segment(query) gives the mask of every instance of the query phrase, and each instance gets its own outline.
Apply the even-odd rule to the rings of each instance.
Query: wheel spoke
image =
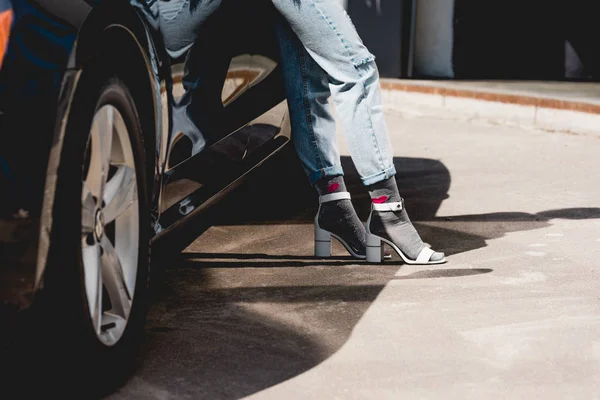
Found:
[[[96,200],[84,181],[83,187],[82,202],[82,235],[86,236],[93,232],[95,225],[96,204]]]
[[[86,295],[88,299],[89,313],[98,339],[106,346],[112,346],[120,340],[126,328],[131,312],[136,285],[138,262],[139,230],[139,212],[136,162],[127,123],[117,107],[107,104],[96,110],[92,123],[84,167],[83,186],[81,196],[81,244]]]
[[[122,142],[128,139],[128,133],[126,124],[121,114],[118,111],[113,113],[112,120],[112,132],[116,134],[119,138],[120,146],[112,146],[112,151],[110,157],[110,161],[111,165],[120,166],[120,165],[127,166],[134,168],[135,164],[133,155],[131,151],[125,151],[124,147],[128,144]]]
[[[137,201],[137,190],[135,170],[126,166],[121,166],[107,184],[104,193],[104,199],[106,206],[103,211],[106,223],[108,224],[116,219],[128,209],[133,203]]]
[[[101,327],[103,310],[102,309],[102,277],[100,265],[100,247],[96,244],[89,246],[84,243],[82,245],[82,254],[84,271],[85,287],[90,315],[93,323],[94,328],[97,334],[99,334]]]
[[[103,252],[101,259],[102,261],[102,278],[112,304],[111,313],[126,319],[128,318],[131,306],[131,301],[132,297],[125,281],[121,264],[116,251],[108,238],[104,236],[101,241],[101,245]]]
[[[103,191],[108,177],[114,127],[114,109],[111,107],[103,107],[97,113],[93,121],[90,135],[91,137],[91,149],[90,164],[87,176],[85,180],[92,194],[98,198],[102,198]]]

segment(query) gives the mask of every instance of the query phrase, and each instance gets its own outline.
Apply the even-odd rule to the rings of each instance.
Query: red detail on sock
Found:
[[[377,198],[372,198],[372,202],[377,204],[381,204],[386,202],[389,198],[388,196],[384,195]]]
[[[332,183],[328,188],[328,193],[332,193],[336,191],[340,186],[338,183]]]

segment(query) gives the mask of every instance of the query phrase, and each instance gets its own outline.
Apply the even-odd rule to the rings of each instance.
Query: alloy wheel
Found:
[[[134,295],[138,265],[139,230],[140,224],[137,181],[134,156],[128,130],[122,115],[117,108],[111,105],[104,105],[96,111],[92,124],[84,164],[82,198],[81,244],[85,290],[90,317],[97,337],[105,346],[111,346],[117,343],[125,331],[130,314]]]

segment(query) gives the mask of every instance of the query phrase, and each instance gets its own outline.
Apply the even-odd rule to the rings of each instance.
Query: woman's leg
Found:
[[[326,74],[340,120],[347,138],[352,158],[364,184],[368,185],[385,179],[394,175],[393,152],[390,144],[382,110],[378,71],[372,54],[366,49],[344,9],[337,0],[272,0],[275,6],[288,22],[310,56]]]
[[[327,73],[312,59],[285,20],[282,18],[277,21],[277,35],[281,56],[281,62],[284,74],[292,128],[292,139],[311,185],[314,185],[321,199],[326,199],[328,195],[346,192],[336,138],[336,126],[329,101],[331,96]],[[332,233],[341,238],[351,254],[362,258],[366,257],[366,231],[355,211],[350,199],[339,199],[321,204],[315,220],[316,228]],[[327,256],[330,251],[330,244],[326,243],[316,244],[315,248],[317,256]],[[319,251],[319,245],[325,250]]]
[[[345,11],[336,0],[272,0],[275,5],[291,26],[297,37],[280,36],[284,71],[298,153],[314,182],[320,174],[327,177],[327,170],[322,166],[335,167],[338,158],[333,121],[327,102],[329,93],[324,82],[327,78],[350,148],[352,158],[364,184],[368,186],[373,203],[368,229],[374,242],[381,243],[380,238],[393,243],[408,260],[417,260],[421,263],[442,262],[445,255],[428,250],[411,222],[405,209],[394,178],[393,152],[390,144],[382,108],[378,73],[374,58],[364,46]],[[324,154],[330,164],[319,164]],[[315,129],[322,120],[326,129]],[[303,45],[297,45],[298,38]]]
[[[311,58],[300,41],[283,18],[279,18],[276,22],[276,31],[281,57],[281,63],[286,86],[286,92],[290,113],[293,136],[293,141],[300,159],[312,185],[322,178],[343,175],[336,139],[336,124],[329,101],[331,97],[328,74]]]

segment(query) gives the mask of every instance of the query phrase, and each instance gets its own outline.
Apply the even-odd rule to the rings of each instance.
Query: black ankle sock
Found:
[[[321,196],[333,193],[342,192],[347,191],[343,177],[344,176],[337,176],[333,177],[325,177],[318,180],[315,184],[316,189],[319,195]]]
[[[412,223],[404,207],[401,211],[391,212],[373,212],[371,219],[370,229],[373,234],[382,237],[391,241],[411,260],[416,260],[421,251],[426,247]],[[370,186],[368,188],[371,198],[374,203],[379,203],[398,202],[402,200],[394,177],[388,179]],[[438,261],[444,258],[444,254],[437,252],[430,257],[430,261]]]
[[[351,201],[346,199],[322,203],[318,217],[319,226],[323,229],[335,234],[345,241],[357,255],[365,255],[366,234],[364,226],[358,217]],[[316,182],[315,186],[320,196],[335,193],[347,191],[342,175],[335,177],[325,177]]]
[[[371,199],[377,202],[383,203],[386,202],[397,202],[401,201],[401,197],[399,193],[396,181],[394,177],[390,178],[372,185],[368,186],[368,189]]]

